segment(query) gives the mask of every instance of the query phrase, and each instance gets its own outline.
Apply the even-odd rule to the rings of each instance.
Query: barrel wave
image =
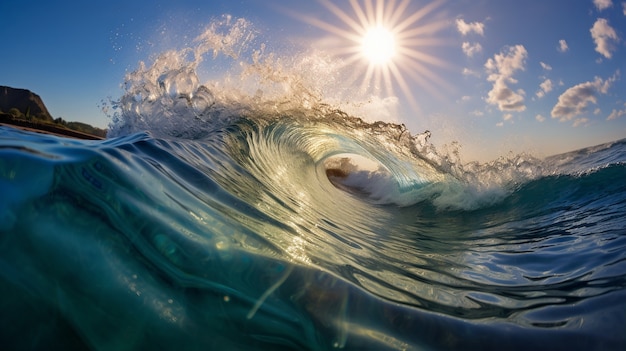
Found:
[[[491,162],[462,164],[429,143],[430,132],[412,134],[401,124],[364,121],[314,97],[309,90],[288,89],[277,94],[234,94],[230,87],[199,83],[195,69],[202,52],[185,61],[170,59],[190,56],[188,50],[166,53],[148,67],[143,65],[127,78],[126,93],[116,104],[120,112],[113,116],[109,140],[80,141],[0,127],[0,317],[2,349],[133,350],[158,349],[203,350],[408,350],[623,349],[626,345],[626,182],[626,139],[539,160],[526,154],[507,157]],[[245,31],[230,31],[225,34],[247,43]],[[249,66],[263,73],[269,65]],[[210,51],[202,40],[196,49]]]

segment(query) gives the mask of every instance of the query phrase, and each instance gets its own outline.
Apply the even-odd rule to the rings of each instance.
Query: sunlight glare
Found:
[[[363,37],[362,44],[362,51],[364,56],[373,64],[380,65],[386,64],[395,56],[395,39],[392,33],[387,29],[381,26],[377,26],[369,29]]]
[[[334,35],[338,42],[328,49],[343,61],[343,65],[353,73],[350,79],[356,83],[360,80],[360,91],[364,93],[384,94],[388,96],[396,96],[394,87],[398,87],[414,108],[418,109],[414,93],[416,87],[427,90],[437,96],[436,86],[451,89],[451,85],[439,77],[431,68],[438,67],[448,67],[448,63],[440,57],[434,55],[433,48],[446,43],[437,37],[437,33],[449,27],[450,21],[445,18],[445,14],[435,11],[445,0],[430,0],[424,5],[417,7],[414,12],[410,10],[411,0],[350,0],[346,2],[334,2],[330,0],[319,0],[336,18],[336,22],[326,22],[314,17],[303,15],[297,17]]]

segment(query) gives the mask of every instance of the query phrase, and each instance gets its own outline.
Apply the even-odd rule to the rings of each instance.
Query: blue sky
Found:
[[[422,64],[409,75],[400,59],[396,64],[409,89],[403,89],[393,75],[391,89],[377,91],[381,98],[395,97],[394,119],[406,124],[412,132],[431,130],[435,145],[459,141],[464,159],[489,159],[512,152],[528,151],[540,157],[626,137],[626,2],[613,0],[539,1],[465,0],[437,2],[410,0],[399,14],[396,24],[409,19],[405,33],[413,29],[420,30],[420,44],[397,41],[414,53],[427,55],[416,61]],[[103,100],[120,98],[125,74],[160,52],[185,45],[201,33],[211,20],[227,14],[250,21],[258,33],[257,43],[264,43],[278,55],[288,55],[313,48],[336,55],[338,60],[350,60],[351,54],[341,51],[350,42],[339,33],[355,32],[345,18],[359,18],[350,1],[305,1],[269,0],[205,1],[112,1],[102,2],[68,1],[3,1],[0,5],[3,53],[0,57],[0,85],[30,89],[41,96],[53,116],[106,127],[110,120],[100,109]],[[405,3],[401,0],[383,3],[389,12]],[[354,4],[366,13],[367,1],[355,0]],[[421,10],[424,14],[413,22],[410,17]],[[355,65],[354,71],[363,76],[367,73],[356,71],[368,65]]]

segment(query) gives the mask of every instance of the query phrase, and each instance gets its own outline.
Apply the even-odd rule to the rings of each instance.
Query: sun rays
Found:
[[[414,82],[421,88],[437,95],[436,86],[448,86],[445,82],[433,72],[433,68],[448,66],[444,60],[429,53],[433,47],[444,44],[443,40],[437,38],[436,34],[448,26],[448,22],[435,12],[443,1],[433,1],[413,12],[409,8],[410,0],[395,1],[373,0],[350,0],[348,12],[329,0],[320,0],[321,4],[329,10],[337,19],[338,26],[309,16],[299,16],[302,20],[328,32],[338,38],[330,49],[333,55],[342,59],[345,67],[351,70],[351,79],[358,85],[361,92],[375,94],[395,95],[398,87],[413,106],[418,107],[411,87]]]
[[[389,64],[395,55],[396,51],[395,46],[395,37],[387,28],[380,26],[370,28],[361,40],[361,49],[362,53],[369,61],[373,65],[385,65]]]

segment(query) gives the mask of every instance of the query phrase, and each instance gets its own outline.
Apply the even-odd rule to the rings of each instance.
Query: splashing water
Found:
[[[440,150],[430,142],[431,132],[412,134],[403,125],[377,121],[369,115],[353,116],[331,88],[340,80],[339,64],[314,53],[279,58],[262,45],[255,49],[255,32],[248,21],[226,17],[211,24],[190,48],[165,52],[126,76],[124,95],[112,104],[108,141],[78,141],[0,128],[0,288],[3,296],[0,338],[7,349],[164,349],[371,350],[398,349],[621,349],[625,347],[626,225],[626,139],[541,160],[528,155],[507,156],[487,164],[461,164],[458,144]],[[203,82],[198,73],[207,58],[236,62],[224,76]],[[363,107],[366,100],[350,97],[348,105]]]

